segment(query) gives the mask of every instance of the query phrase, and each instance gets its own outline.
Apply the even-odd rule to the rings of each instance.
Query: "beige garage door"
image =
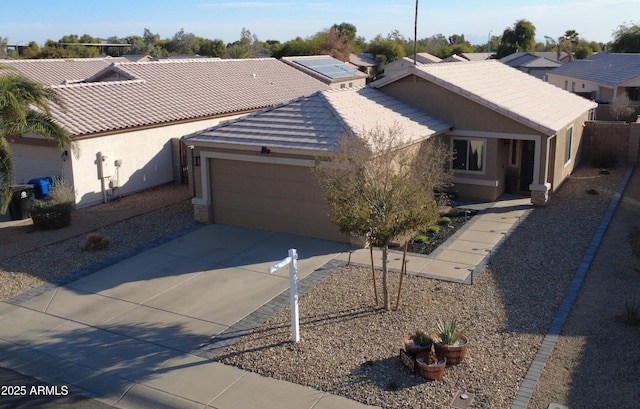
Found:
[[[296,166],[268,164],[217,159],[211,159],[210,168],[211,175],[212,211],[214,223],[237,225],[340,241],[347,241],[346,237],[339,234],[338,229],[330,223],[328,206],[324,200],[310,168]]]

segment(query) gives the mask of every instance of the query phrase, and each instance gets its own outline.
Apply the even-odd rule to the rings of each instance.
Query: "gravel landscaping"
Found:
[[[624,169],[617,169],[609,175],[602,175],[595,169],[582,167],[558,190],[548,206],[534,210],[473,285],[456,284],[409,276],[404,279],[401,305],[398,311],[384,311],[374,305],[370,270],[353,266],[341,268],[300,300],[301,343],[290,343],[289,313],[286,309],[231,347],[218,360],[271,377],[298,383],[384,408],[447,408],[460,390],[473,394],[473,408],[509,408],[588,245],[624,173]],[[448,368],[444,380],[430,383],[410,373],[398,358],[403,336],[419,329],[434,332],[437,318],[457,317],[470,339],[468,355],[461,364]],[[531,403],[532,407],[546,408],[553,400],[542,388]],[[576,395],[591,388],[590,383],[572,384],[570,379],[565,382],[566,394]],[[609,295],[596,290],[585,297],[601,302]],[[579,349],[562,365],[569,366],[577,360]],[[619,370],[629,364],[622,359],[611,366]],[[397,288],[398,274],[391,274],[391,289]],[[637,366],[628,368],[629,375],[637,374]],[[637,336],[625,339],[633,345],[637,344]],[[576,407],[603,407],[587,403]],[[627,397],[618,397],[618,402],[629,402]],[[607,407],[632,407],[622,404]],[[592,188],[599,194],[587,194]],[[603,359],[593,356],[598,363]]]

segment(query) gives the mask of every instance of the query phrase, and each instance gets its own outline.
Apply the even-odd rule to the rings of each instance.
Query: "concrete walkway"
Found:
[[[49,284],[0,304],[0,365],[40,379],[50,385],[68,385],[72,394],[82,394],[119,408],[273,408],[354,409],[368,406],[344,398],[295,384],[264,377],[209,360],[236,339],[257,326],[286,304],[289,281],[287,268],[268,275],[267,268],[286,256],[289,247],[299,250],[298,277],[301,289],[310,288],[347,261],[369,265],[369,249],[352,250],[343,244],[284,234],[220,225],[209,225],[59,286]],[[409,255],[407,264],[409,273],[451,281],[470,282],[531,208],[528,199],[515,199],[478,206],[482,211],[431,256]],[[399,270],[402,253],[393,253],[390,268]]]
[[[474,277],[480,273],[500,247],[508,243],[508,238],[533,208],[529,198],[511,197],[496,202],[472,204],[464,204],[463,208],[476,210],[480,212],[469,221],[440,247],[429,255],[420,255],[408,253],[405,261],[407,265],[406,273],[430,278],[463,283],[472,283]],[[359,249],[348,253],[343,253],[338,256],[340,260],[354,264],[370,266],[370,249]],[[402,252],[391,251],[389,257],[389,269],[393,271],[400,271],[402,262]],[[381,265],[381,250],[374,249],[374,262],[378,269]]]

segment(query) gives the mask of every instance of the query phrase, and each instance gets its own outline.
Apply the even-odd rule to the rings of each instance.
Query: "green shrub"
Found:
[[[423,234],[419,234],[415,236],[414,241],[414,242],[419,243],[425,243],[428,241],[428,237],[425,235]]]
[[[436,225],[432,226],[431,225],[428,229],[428,232],[432,234],[438,234],[440,230],[440,227]]]
[[[451,218],[446,216],[444,216],[439,220],[439,224],[442,225],[449,225],[451,222]]]
[[[84,251],[95,251],[104,250],[108,248],[111,243],[109,238],[99,234],[93,233],[87,236],[81,248]]]
[[[49,196],[46,200],[36,200],[30,212],[33,223],[36,227],[48,230],[57,229],[67,226],[71,223],[71,213],[75,205],[75,193],[69,182],[61,178],[57,178],[53,180]]]
[[[452,217],[457,217],[460,215],[461,211],[461,210],[457,208],[453,208],[448,212],[444,215],[451,218]]]

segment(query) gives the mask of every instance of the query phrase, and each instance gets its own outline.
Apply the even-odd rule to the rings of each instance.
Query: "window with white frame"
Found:
[[[453,150],[454,158],[452,162],[452,169],[456,170],[476,172],[484,172],[485,152],[485,139],[463,138],[453,138]]]
[[[566,133],[565,148],[565,165],[572,159],[572,155],[573,135],[573,126],[572,126],[567,129]]]

